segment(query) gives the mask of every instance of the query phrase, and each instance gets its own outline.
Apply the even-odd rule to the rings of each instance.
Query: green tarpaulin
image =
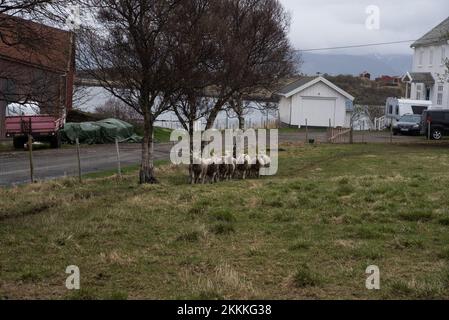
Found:
[[[107,119],[95,122],[71,123],[66,123],[61,133],[63,141],[69,143],[74,143],[78,137],[80,143],[87,144],[99,144],[114,143],[117,138],[120,143],[127,142],[133,143],[141,142],[142,138],[138,136],[134,133],[134,129],[132,125],[123,121],[115,119]]]

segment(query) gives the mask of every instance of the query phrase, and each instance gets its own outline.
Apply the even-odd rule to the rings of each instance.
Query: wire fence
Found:
[[[86,145],[77,143],[73,145],[65,145],[60,149],[49,149],[48,146],[37,143],[31,144],[32,147],[21,151],[14,150],[10,141],[10,149],[0,149],[0,186],[8,186],[58,178],[71,177],[75,179],[82,180],[92,174],[96,176],[101,175],[105,172],[109,175],[115,174],[119,176],[125,173],[130,169],[137,169],[142,157],[141,143],[131,144],[126,143],[122,144]],[[326,144],[373,143],[389,144],[394,143],[427,143],[427,137],[421,136],[395,136],[392,131],[352,131],[342,128],[332,128],[324,129],[304,128],[300,130],[288,130],[279,132],[279,141],[281,145],[290,143],[297,144],[322,143]],[[155,144],[154,160],[168,160],[173,143]],[[255,123],[248,123],[248,127]]]

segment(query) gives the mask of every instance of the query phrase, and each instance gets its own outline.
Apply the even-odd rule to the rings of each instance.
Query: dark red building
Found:
[[[75,54],[74,33],[65,31],[19,18],[0,14],[0,138],[4,137],[4,122],[7,104],[14,102],[23,103],[32,102],[37,104],[42,114],[60,115],[72,108],[73,87],[75,71]]]

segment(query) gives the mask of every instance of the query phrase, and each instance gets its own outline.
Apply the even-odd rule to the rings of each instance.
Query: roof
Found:
[[[442,22],[437,26],[427,33],[422,37],[416,41],[411,45],[412,48],[416,47],[434,45],[432,44],[437,44],[444,43],[449,40],[449,17]]]
[[[407,74],[410,75],[411,81],[411,82],[416,83],[422,83],[432,85],[430,84],[435,84],[435,80],[430,72],[416,73],[411,72],[411,73]]]
[[[3,14],[0,14],[3,36],[4,41],[0,39],[0,59],[7,60],[57,72],[64,73],[74,68],[74,47],[72,33],[27,20]]]
[[[298,88],[303,86],[309,82],[315,79],[317,77],[302,77],[297,80],[289,84],[282,88],[278,91],[279,94],[283,94],[285,95]]]
[[[284,97],[288,98],[320,82],[325,84],[345,97],[350,100],[353,101],[355,98],[351,95],[328,80],[321,76],[317,77],[303,77],[287,85],[278,91],[277,94]]]

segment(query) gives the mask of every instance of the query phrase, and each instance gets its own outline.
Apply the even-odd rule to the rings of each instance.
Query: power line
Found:
[[[376,46],[390,45],[394,44],[409,43],[417,41],[415,40],[404,40],[402,41],[395,41],[391,42],[375,43],[365,44],[353,45],[334,47],[322,48],[302,49],[298,49],[293,51],[300,52],[308,52],[315,51],[334,50],[341,49],[358,48]]]

